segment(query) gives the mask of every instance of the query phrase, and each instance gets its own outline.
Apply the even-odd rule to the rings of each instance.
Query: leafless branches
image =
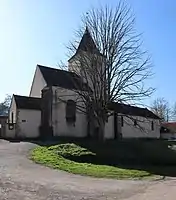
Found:
[[[154,113],[160,117],[163,122],[174,121],[175,121],[176,117],[176,103],[172,104],[173,105],[169,104],[169,103],[165,98],[161,97],[160,98],[156,98],[152,103],[151,105],[151,109],[153,112]]]
[[[99,9],[93,8],[82,18],[83,26],[87,27],[86,34],[90,34],[96,44],[94,45],[88,41],[88,46],[81,49],[79,49],[78,45],[83,33],[81,29],[77,31],[77,41],[73,41],[69,47],[69,51],[74,55],[69,61],[69,70],[81,76],[82,82],[81,81],[82,86],[86,84],[90,88],[86,90],[82,89],[74,90],[79,95],[81,100],[89,110],[93,111],[94,118],[97,119],[99,126],[103,125],[111,113],[108,108],[108,106],[111,102],[128,103],[128,104],[135,103],[151,95],[154,90],[152,87],[145,87],[145,81],[152,76],[151,69],[152,66],[150,60],[145,51],[142,51],[141,46],[140,35],[137,35],[134,27],[135,23],[135,18],[131,11],[130,7],[121,1],[120,1],[115,9],[107,6],[98,8]]]

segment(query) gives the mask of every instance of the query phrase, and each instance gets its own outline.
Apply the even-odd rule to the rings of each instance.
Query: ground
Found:
[[[35,164],[27,158],[29,150],[35,147],[35,145],[27,142],[11,143],[0,139],[0,199],[3,200],[7,199],[14,200],[30,200],[28,199],[42,200],[46,199],[51,200],[58,199],[69,200],[76,199],[76,200],[83,199],[110,200],[114,199],[127,200],[134,200],[147,199],[154,200],[163,199],[175,200],[176,192],[175,188],[176,186],[176,178],[167,178],[164,180],[156,181],[142,181],[101,179],[99,179],[70,174],[66,172],[53,170],[43,166]]]

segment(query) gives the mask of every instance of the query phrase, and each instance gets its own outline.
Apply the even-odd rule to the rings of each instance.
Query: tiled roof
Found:
[[[159,117],[152,112],[146,108],[137,107],[128,105],[126,104],[117,103],[113,102],[115,103],[111,103],[109,106],[110,109],[122,114],[136,116],[140,116],[148,118],[156,119],[160,119]]]
[[[171,126],[176,128],[176,122],[163,122],[162,125],[165,126]]]
[[[75,73],[59,69],[47,67],[45,66],[38,65],[39,68],[48,86],[57,86],[68,89],[73,89],[86,90],[88,88],[85,83],[84,84],[80,76],[76,75]]]
[[[40,110],[41,110],[41,98],[30,97],[17,95],[13,95],[16,103],[17,108],[24,109]]]
[[[162,128],[163,127],[167,129],[171,131],[169,132],[176,132],[176,122],[163,122],[162,124]]]

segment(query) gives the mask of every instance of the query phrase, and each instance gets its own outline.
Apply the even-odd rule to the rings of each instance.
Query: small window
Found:
[[[137,126],[137,120],[134,120],[134,126]]]
[[[123,128],[124,125],[123,116],[121,116],[121,125]]]
[[[154,122],[152,120],[151,127],[152,132],[154,129]]]
[[[69,123],[74,123],[76,120],[76,105],[75,101],[71,100],[68,100],[66,104],[66,121]]]
[[[11,123],[15,122],[14,121],[14,113],[12,111],[11,116]]]
[[[26,120],[22,120],[22,122],[26,122]]]

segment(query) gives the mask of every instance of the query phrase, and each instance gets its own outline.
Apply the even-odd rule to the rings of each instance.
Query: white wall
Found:
[[[76,126],[67,124],[65,116],[66,114],[66,104],[62,101],[66,101],[70,99],[76,101],[77,97],[77,94],[73,91],[70,90],[57,87],[53,87],[53,98],[52,115],[52,119],[53,131],[55,136],[64,136],[81,137],[85,137],[87,134],[87,122],[86,115],[77,110],[76,117],[76,121],[75,125]],[[137,119],[137,123],[142,127],[145,129],[143,130],[139,129],[139,126],[135,127],[134,125],[134,121],[125,116],[124,117],[124,125],[125,126],[121,127],[121,116],[119,116],[118,119],[117,125],[118,133],[122,133],[122,137],[125,138],[143,138],[160,138],[160,124],[159,120],[151,119],[147,119],[143,117],[139,117],[133,116],[134,119]],[[114,116],[110,116],[108,120],[108,123],[105,124],[105,138],[109,139],[113,139],[114,137]],[[154,124],[154,130],[151,130],[151,126],[153,120]],[[130,118],[132,117],[131,115]]]
[[[43,77],[43,75],[42,75],[40,70],[38,66],[37,65],[33,80],[31,88],[30,95],[28,96],[35,97],[41,97],[41,91],[46,85],[46,83]]]
[[[13,122],[16,123],[16,118],[17,112],[16,103],[13,95],[12,99],[9,111],[9,117],[8,118],[9,122],[12,122],[12,111],[13,113]]]
[[[104,137],[107,139],[113,139],[114,137],[114,116],[110,116],[108,119],[108,121],[105,125],[105,126],[104,135],[105,133]]]
[[[133,119],[136,119],[139,126],[137,126],[134,126],[134,121],[133,121],[130,119],[132,116],[126,117],[128,116],[124,116],[124,126],[122,128],[122,134],[123,138],[143,138],[141,137],[148,138],[160,138],[160,124],[159,120],[155,119],[151,119],[137,116],[133,116]],[[154,124],[154,130],[151,129],[151,124],[153,120]],[[142,127],[145,129],[143,130],[142,130],[138,127]]]
[[[9,131],[9,127],[7,123],[6,125],[5,129],[5,133],[4,137],[9,138],[15,138],[15,132],[16,134],[15,130],[16,132],[15,126],[14,129],[10,130]]]
[[[159,120],[151,119],[147,119],[143,117],[136,116],[129,116],[130,118],[126,117],[128,116],[123,116],[124,122],[123,128],[121,125],[121,115],[118,116],[117,127],[118,133],[116,134],[122,134],[122,137],[125,138],[160,138],[160,124]],[[105,124],[105,138],[110,139],[114,139],[115,135],[114,130],[114,116],[110,116],[108,120],[108,123]],[[143,130],[141,130],[138,125],[135,128],[134,123],[135,122],[131,120],[132,117],[135,119],[137,119],[137,123],[142,127],[145,129]],[[154,129],[152,132],[151,128],[151,124],[153,120],[154,124]]]
[[[79,60],[74,57],[74,58],[71,59],[68,63],[68,70],[73,72],[77,72],[75,73],[80,74],[80,64]]]
[[[19,109],[19,113],[17,126],[18,133],[17,131],[17,136],[21,137],[34,138],[39,136],[39,128],[41,121],[41,111],[39,110],[35,110]],[[24,120],[26,121],[23,121]]]
[[[101,83],[103,88],[104,87],[104,83],[102,83],[102,79],[104,72],[105,68],[103,63],[103,57],[96,54],[94,54],[86,52],[81,52],[72,58],[68,63],[68,67],[69,71],[72,71],[80,75],[83,79],[85,83],[89,83],[88,84],[93,90],[93,87],[95,91],[96,88],[97,92],[98,93],[101,88],[100,87]],[[93,63],[92,62],[94,58],[97,61],[95,66],[92,66]],[[96,77],[96,83],[95,82],[94,84],[93,79],[95,75]],[[97,84],[97,86],[98,87],[94,88],[95,84]]]
[[[86,115],[81,112],[77,109],[76,114],[76,120],[75,125],[69,125],[66,121],[66,105],[63,101],[64,100],[66,101],[70,99],[75,101],[76,103],[76,95],[74,91],[69,90],[57,87],[53,87],[53,97],[52,116],[52,120],[53,130],[54,136],[62,136],[81,137],[85,137],[87,133],[87,126]],[[59,99],[62,99],[62,102],[61,100]]]

